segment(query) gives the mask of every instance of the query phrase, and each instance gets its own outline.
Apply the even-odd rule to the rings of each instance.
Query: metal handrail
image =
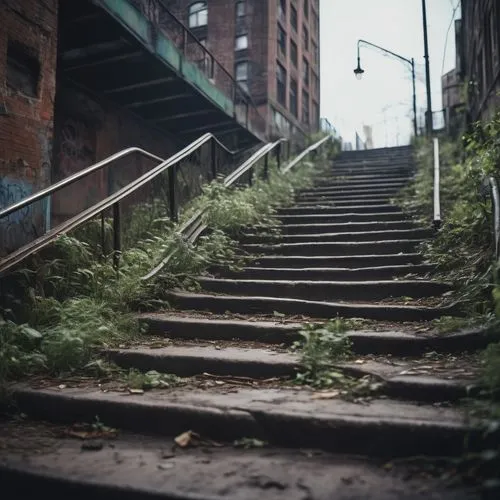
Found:
[[[438,138],[433,138],[434,166],[434,173],[433,196],[433,205],[434,209],[433,218],[433,224],[436,229],[440,227],[441,223],[441,215],[440,192],[440,167],[439,146],[439,142]]]
[[[269,143],[265,145],[256,152],[243,164],[225,178],[223,182],[224,186],[230,186],[245,173],[255,166],[258,161],[264,157],[265,162],[264,173],[265,178],[269,177],[267,167],[269,153],[276,148],[276,156],[279,169],[281,152],[281,143],[287,142],[287,139],[279,139],[273,143]],[[203,216],[206,210],[200,209],[187,221],[179,228],[178,233],[182,235],[188,243],[194,244],[198,238],[208,227],[203,220]],[[333,136],[329,135],[310,146],[299,155],[283,169],[280,169],[281,173],[285,174],[302,159],[308,154],[317,149],[329,139],[334,140]],[[173,250],[153,269],[140,279],[145,281],[156,275],[170,260],[177,251]],[[289,157],[290,150],[287,151]]]
[[[489,186],[491,193],[493,208],[493,226],[495,246],[495,260],[498,261],[500,256],[500,192],[499,188],[498,183],[495,177],[491,176],[485,179],[485,183]]]
[[[170,203],[171,219],[177,220],[177,208],[174,189],[175,181],[175,170],[170,168],[174,166],[206,143],[212,140],[212,171],[214,178],[216,174],[215,144],[219,144],[227,153],[233,155],[237,152],[230,150],[225,146],[211,133],[207,133],[194,141],[177,153],[165,160],[139,148],[127,148],[56,183],[8,207],[0,212],[0,219],[41,199],[52,194],[86,176],[108,165],[117,159],[122,158],[137,151],[159,161],[159,165],[103,200],[54,228],[0,260],[0,274],[52,242],[58,235],[63,234],[77,227],[107,209],[113,207],[115,266],[118,265],[119,254],[121,250],[120,237],[120,219],[119,202],[131,193],[165,171],[169,168]]]
[[[306,156],[317,149],[327,141],[335,138],[331,135],[327,135],[327,136],[318,141],[310,146],[301,153],[293,160],[286,166],[282,170],[282,172],[285,173],[287,172],[302,160]]]
[[[130,155],[130,154],[137,153],[155,160],[161,162],[166,160],[140,148],[135,147],[131,147],[122,150],[59,181],[39,191],[0,211],[0,219],[1,219],[46,197],[65,187],[70,185],[82,178],[107,166],[115,161]],[[212,139],[229,154],[233,155],[238,152],[230,150],[223,144],[211,133],[207,133],[202,136],[191,143],[187,148],[201,140],[208,137]]]

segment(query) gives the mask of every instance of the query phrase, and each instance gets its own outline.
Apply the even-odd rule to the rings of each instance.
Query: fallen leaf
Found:
[[[364,364],[366,361],[362,359],[358,359],[353,362],[356,364]]]
[[[157,467],[160,470],[166,470],[171,469],[175,467],[175,464],[173,463],[166,463],[164,464],[158,464]]]
[[[66,388],[67,386],[64,384],[62,384],[58,386],[59,390],[60,388],[61,390]]]
[[[130,394],[136,395],[140,395],[144,394],[144,390],[142,389],[135,389],[129,388],[128,390]]]
[[[317,400],[328,399],[332,399],[337,397],[340,395],[340,391],[336,390],[335,391],[325,392],[316,393],[310,398],[313,399]]]
[[[181,448],[185,448],[190,445],[194,445],[193,440],[196,440],[200,438],[199,434],[196,433],[190,430],[189,430],[177,436],[174,440],[175,444]]]

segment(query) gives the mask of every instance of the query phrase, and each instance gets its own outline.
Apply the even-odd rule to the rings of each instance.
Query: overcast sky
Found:
[[[415,58],[417,75],[417,107],[420,114],[426,106],[424,54],[421,0],[320,0],[321,46],[321,115],[329,119],[346,140],[352,140],[356,129],[361,133],[363,124],[373,126],[374,147],[391,146],[408,143],[412,126],[411,117],[412,101],[411,72],[404,64],[368,47],[361,46],[361,64],[365,72],[361,81],[356,80],[353,73],[356,63],[356,43],[360,38],[379,45],[408,59]],[[432,107],[434,111],[442,108],[440,76],[455,67],[455,37],[453,24],[447,36],[448,27],[453,18],[460,18],[460,8],[451,16],[460,0],[427,0],[427,13],[432,94]]]

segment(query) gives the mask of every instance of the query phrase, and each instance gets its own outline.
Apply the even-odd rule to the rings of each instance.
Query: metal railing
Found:
[[[433,176],[433,224],[436,229],[440,227],[441,223],[441,214],[440,191],[440,165],[439,146],[439,142],[438,138],[433,138],[433,157],[434,161]]]
[[[482,187],[482,193],[485,198],[486,194],[489,190],[491,197],[493,209],[493,231],[495,250],[495,261],[498,262],[500,255],[500,192],[499,188],[498,183],[495,177],[491,176],[484,179]]]
[[[112,208],[113,229],[114,265],[118,267],[121,248],[121,228],[120,201],[164,172],[168,171],[169,210],[171,219],[177,222],[178,208],[176,187],[176,165],[207,143],[211,143],[211,168],[212,178],[217,177],[217,146],[228,154],[232,155],[236,154],[225,146],[211,133],[207,133],[194,141],[177,153],[167,159],[163,159],[140,148],[127,148],[56,183],[0,211],[0,227],[3,220],[19,211],[31,206],[38,201],[50,197],[64,188],[112,164],[117,160],[136,153],[153,160],[158,163],[153,169],[137,178],[109,196],[46,232],[41,236],[15,250],[0,260],[0,274],[51,243],[60,235],[74,229],[95,216],[101,214],[102,227],[104,231],[104,213],[107,209]]]
[[[153,27],[161,31],[172,42],[182,55],[184,59],[192,63],[220,90],[235,103],[235,117],[238,122],[247,126],[252,125],[264,135],[266,131],[266,121],[259,113],[256,106],[248,92],[215,57],[206,46],[202,44],[192,31],[183,24],[169,9],[163,0],[131,0],[132,4],[148,19]]]
[[[226,186],[231,186],[247,172],[251,172],[260,160],[264,159],[263,177],[268,180],[268,162],[271,151],[275,152],[278,169],[282,174],[286,174],[288,171],[299,163],[309,154],[316,151],[329,140],[333,140],[334,136],[328,135],[307,148],[283,168],[280,168],[281,162],[282,143],[288,142],[287,155],[288,158],[290,154],[289,142],[285,139],[279,139],[273,143],[269,143],[265,145],[257,151],[246,161],[232,173],[227,176],[222,183]],[[180,227],[178,232],[189,244],[194,244],[198,238],[208,227],[204,221],[204,210],[198,210],[193,216]],[[175,250],[167,255],[160,263],[142,278],[142,280],[147,280],[155,276],[170,260],[175,254]],[[252,174],[249,177],[249,184],[252,184]]]

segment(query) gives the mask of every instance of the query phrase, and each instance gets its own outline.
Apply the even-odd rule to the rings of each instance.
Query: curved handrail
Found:
[[[265,145],[257,151],[245,162],[232,173],[227,176],[223,182],[224,186],[230,186],[244,174],[248,171],[261,159],[269,154],[272,150],[281,145],[282,142],[287,142],[287,139],[279,139],[273,143],[269,143]],[[201,234],[205,231],[208,226],[203,221],[203,216],[206,210],[200,209],[187,221],[180,227],[177,233],[183,236],[189,243],[193,244]],[[284,175],[294,166],[298,163],[309,153],[316,150],[328,140],[335,138],[331,135],[328,135],[310,146],[300,154],[281,171]],[[146,281],[154,276],[166,265],[176,252],[174,249],[153,269],[140,279]]]
[[[164,159],[140,148],[135,147],[131,147],[122,150],[59,181],[39,191],[0,211],[0,220],[16,211],[26,207],[37,201],[42,199],[92,173],[102,169],[117,160],[127,156],[133,153],[137,153],[160,162],[166,161]],[[237,152],[230,150],[223,144],[211,133],[207,133],[202,136],[191,143],[187,148],[203,139],[212,139],[229,154],[233,155]]]
[[[41,199],[75,182],[79,179],[102,168],[117,159],[137,151],[146,153],[146,155],[161,162],[148,172],[139,177],[116,192],[49,231],[0,260],[0,274],[4,272],[30,255],[49,245],[58,235],[63,234],[77,227],[93,217],[114,205],[134,191],[179,162],[191,154],[203,145],[210,141],[214,141],[213,145],[217,143],[227,152],[234,155],[235,153],[222,144],[212,133],[206,133],[172,156],[165,160],[138,148],[129,148],[107,158],[83,170],[36,193],[5,209],[0,212],[0,219]]]

